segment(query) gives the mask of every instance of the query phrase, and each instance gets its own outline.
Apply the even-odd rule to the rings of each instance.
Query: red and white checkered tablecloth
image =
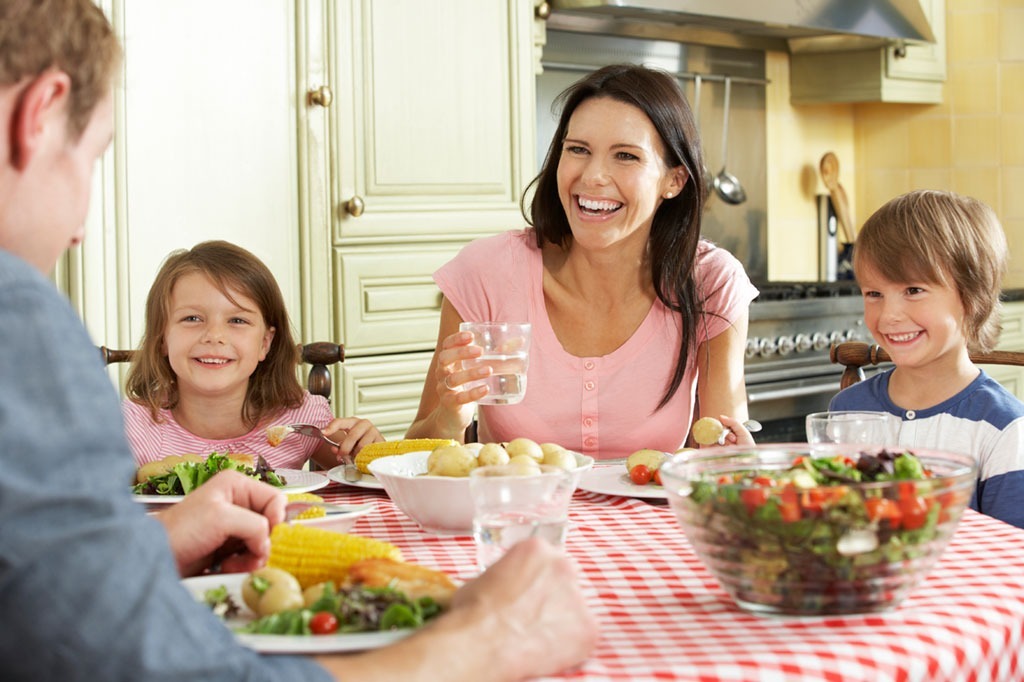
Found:
[[[697,559],[669,508],[639,500],[578,491],[573,501],[567,551],[579,564],[589,604],[600,620],[602,637],[594,654],[582,667],[563,676],[567,679],[604,680],[881,681],[1022,680],[1024,674],[1024,531],[969,510],[939,563],[922,584],[894,612],[857,616],[802,618],[751,615],[739,609]],[[379,511],[360,519],[352,532],[385,540],[398,545],[409,560],[437,567],[465,580],[476,574],[473,538],[436,535],[423,532],[382,493],[333,484],[320,492],[328,501],[375,502]]]

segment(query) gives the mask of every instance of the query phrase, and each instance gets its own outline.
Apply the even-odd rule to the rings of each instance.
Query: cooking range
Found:
[[[859,289],[853,281],[832,282],[775,282],[757,285],[761,295],[751,304],[745,363],[745,380],[750,416],[761,422],[764,428],[755,438],[759,442],[805,442],[804,417],[811,412],[826,410],[830,399],[838,391],[842,368],[830,362],[829,349],[832,343],[850,340],[872,341],[863,321],[863,304]]]

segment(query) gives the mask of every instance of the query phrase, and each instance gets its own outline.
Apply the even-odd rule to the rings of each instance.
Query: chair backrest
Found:
[[[330,400],[332,391],[332,380],[329,366],[335,364],[344,362],[344,348],[343,344],[328,342],[314,342],[307,344],[297,344],[300,352],[301,362],[311,365],[307,379],[307,388],[310,393],[322,396]],[[102,345],[99,349],[102,359],[106,365],[122,362],[131,362],[135,350],[114,350]]]
[[[863,369],[866,366],[874,366],[891,360],[887,352],[878,345],[857,341],[849,341],[831,345],[830,358],[833,363],[845,366],[840,384],[841,389],[863,380],[865,376]],[[970,353],[971,360],[976,364],[987,364],[1024,366],[1024,352],[1010,351],[994,351],[987,353]]]

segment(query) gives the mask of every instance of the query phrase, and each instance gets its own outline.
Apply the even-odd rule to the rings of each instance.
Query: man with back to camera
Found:
[[[596,643],[596,627],[578,589],[574,567],[560,552],[541,542],[523,542],[483,576],[459,590],[449,613],[421,632],[387,648],[356,655],[309,658],[259,655],[239,645],[230,631],[182,588],[179,578],[206,570],[216,553],[227,570],[248,571],[264,562],[269,551],[269,529],[284,517],[284,495],[235,472],[222,473],[154,520],[132,501],[128,487],[135,468],[123,434],[117,396],[79,319],[46,277],[64,250],[82,241],[94,166],[109,144],[113,131],[112,80],[122,58],[119,44],[102,12],[88,0],[0,0],[0,267],[0,633],[0,670],[4,679],[174,680],[241,679],[392,679],[507,680],[553,673],[584,660]],[[226,546],[243,548],[223,557]]]

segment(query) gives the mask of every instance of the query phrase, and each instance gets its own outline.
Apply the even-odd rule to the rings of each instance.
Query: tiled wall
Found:
[[[1006,286],[1024,288],[1024,0],[947,0],[947,77],[942,105],[865,104],[812,107],[788,105],[788,56],[773,53],[768,63],[771,98],[769,102],[769,160],[780,159],[780,167],[769,173],[769,196],[776,200],[770,208],[769,261],[770,277],[778,279],[815,275],[802,246],[815,241],[813,218],[813,193],[826,191],[821,181],[807,178],[804,171],[831,147],[841,161],[841,179],[854,204],[855,221],[860,222],[892,196],[917,188],[945,189],[972,195],[992,205],[1002,220],[1010,243],[1011,263]]]

